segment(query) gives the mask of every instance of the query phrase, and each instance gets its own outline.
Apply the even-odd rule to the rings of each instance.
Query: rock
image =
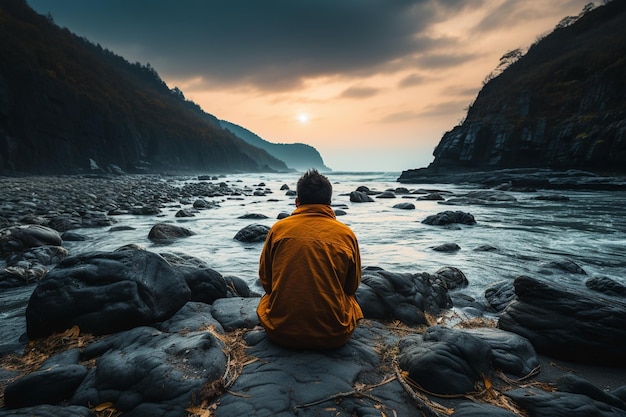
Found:
[[[380,192],[372,190],[370,190],[370,188],[366,186],[363,185],[356,188],[358,189],[354,190],[359,193],[363,193],[367,195],[375,195],[380,194]]]
[[[227,297],[245,297],[258,296],[258,294],[253,294],[245,280],[239,277],[230,275],[223,277],[227,285]]]
[[[573,261],[566,259],[561,260],[557,260],[548,262],[543,264],[541,268],[550,269],[555,269],[560,271],[569,273],[573,274],[588,275],[578,264]]]
[[[199,210],[204,209],[208,209],[213,208],[217,206],[217,203],[203,199],[196,199],[193,204],[193,208]]]
[[[393,208],[407,210],[411,210],[415,209],[415,205],[412,203],[405,202],[403,203],[399,203],[394,205]]]
[[[436,201],[441,201],[446,199],[438,193],[429,193],[429,194],[421,196],[419,196],[416,198],[417,200]]]
[[[157,324],[155,327],[163,332],[169,333],[192,332],[215,328],[215,332],[222,334],[224,331],[223,327],[219,321],[215,319],[211,313],[212,306],[207,303],[190,301],[183,306],[180,310],[169,319]]]
[[[130,208],[129,212],[134,215],[143,215],[147,216],[152,215],[156,215],[160,214],[161,210],[160,209],[157,205],[143,205],[139,207],[134,207]]]
[[[539,195],[531,198],[535,200],[550,201],[555,201],[559,202],[568,201],[571,199],[569,197],[561,195]]]
[[[238,241],[250,243],[257,242],[264,242],[271,227],[265,225],[257,224],[251,224],[238,231],[234,237]]]
[[[587,171],[577,170],[534,168],[507,168],[492,170],[486,170],[464,167],[457,169],[448,169],[442,170],[435,166],[430,166],[427,168],[411,169],[402,172],[397,181],[401,183],[432,184],[454,184],[465,183],[478,184],[490,187],[499,185],[505,182],[509,182],[512,189],[533,189],[538,188],[556,190],[626,190],[626,182],[623,177],[615,176],[601,176]]]
[[[5,417],[31,417],[35,416],[40,417],[96,417],[89,408],[80,406],[64,406],[62,407],[54,405],[40,405],[38,406],[28,407],[12,410],[9,412],[4,412],[0,409],[0,416]]]
[[[626,303],[616,298],[592,295],[570,289],[565,289],[527,277],[522,276],[515,279],[514,284],[517,298],[509,304],[498,320],[498,327],[521,335],[530,340],[536,350],[552,357],[579,363],[602,364],[617,366],[626,366]]]
[[[369,195],[364,192],[360,191],[352,191],[350,194],[350,201],[353,202],[359,203],[366,202],[374,202],[374,201]]]
[[[515,202],[518,200],[512,195],[501,191],[495,190],[480,190],[476,191],[471,191],[463,196],[471,200],[478,200],[486,202]]]
[[[435,275],[441,279],[445,284],[448,290],[453,290],[468,286],[469,282],[466,276],[460,269],[453,267],[447,267],[441,268],[435,272]]]
[[[82,331],[95,334],[106,334],[168,319],[187,302],[191,299],[191,291],[185,280],[185,272],[173,267],[159,255],[147,251],[135,250],[127,250],[118,252],[101,252],[89,253],[67,258],[61,262],[41,280],[33,292],[26,310],[27,334],[31,340],[62,331],[77,325]]]
[[[265,219],[269,218],[266,215],[258,213],[248,213],[250,214],[245,214],[238,217],[238,219]]]
[[[446,243],[431,248],[435,251],[442,252],[453,252],[457,251],[461,249],[459,245],[455,243]]]
[[[444,211],[428,217],[421,222],[428,225],[448,225],[456,223],[464,224],[468,225],[472,225],[476,224],[474,217],[470,213],[466,213],[461,211]]]
[[[220,298],[227,297],[229,289],[228,283],[222,275],[213,269],[209,268],[185,267],[187,268],[178,268],[178,271],[184,274],[184,280],[190,290],[190,300],[202,302],[209,304]]]
[[[6,228],[0,231],[0,257],[6,257],[14,253],[23,251],[34,247],[47,245],[54,246],[62,246],[62,240],[60,234],[55,230],[45,226],[39,225],[26,225],[24,226],[17,226]]]
[[[362,275],[362,281],[356,293],[356,298],[362,309],[364,316],[371,319],[400,320],[411,325],[418,325],[427,323],[424,313],[436,314],[444,308],[450,308],[452,304],[446,288],[441,279],[426,273],[419,274],[401,273],[393,273],[377,268],[364,268]]]
[[[499,281],[488,287],[485,291],[485,297],[489,305],[494,311],[499,312],[503,311],[509,303],[515,299],[515,289],[512,281]]]
[[[176,212],[175,217],[179,218],[184,217],[193,217],[196,215],[191,210],[187,209],[181,209]]]
[[[388,191],[388,190],[377,195],[376,198],[381,198],[390,199],[397,198],[396,194],[392,191]]]
[[[430,326],[423,335],[409,335],[399,341],[399,367],[409,372],[410,379],[426,390],[436,394],[465,394],[473,391],[476,383],[482,380],[483,376],[491,374],[493,370],[491,364],[492,354],[489,344],[478,337],[465,332],[450,329],[440,326]]]
[[[126,175],[126,174],[122,169],[122,168],[114,164],[109,164],[107,167],[107,171],[112,174],[117,175]]]
[[[623,297],[626,296],[626,286],[623,285],[607,277],[595,277],[586,281],[585,284],[588,288],[594,291],[607,295],[619,297]]]
[[[96,359],[95,365],[89,372],[72,397],[71,404],[84,406],[102,404],[108,402],[113,403],[116,409],[127,415],[144,416],[187,416],[186,410],[200,395],[200,391],[207,382],[218,380],[224,374],[227,360],[223,350],[224,344],[211,332],[203,331],[184,334],[172,333],[164,333],[149,327],[138,327],[108,337],[87,347],[82,355],[81,360]]]
[[[62,240],[65,241],[84,241],[88,239],[85,236],[75,232],[67,231],[61,235]]]
[[[626,402],[617,396],[613,395],[602,390],[595,386],[585,379],[573,374],[568,374],[558,378],[556,382],[557,389],[558,391],[584,395],[594,400],[602,402],[625,411],[626,413]]]
[[[618,416],[622,417],[626,416],[626,411],[617,408],[583,395],[560,392],[549,392],[534,388],[518,388],[506,392],[506,396],[510,398],[521,407],[530,415],[534,417],[552,417],[557,416],[580,417],[587,417],[591,416],[600,417],[613,417]]]
[[[223,326],[226,331],[230,331],[241,328],[246,328],[250,329],[260,324],[256,311],[260,298],[256,297],[252,298],[245,298],[237,297],[235,298],[226,298],[215,301],[212,306],[211,313]]]
[[[493,364],[494,369],[503,371],[507,374],[519,377],[524,377],[529,375],[539,367],[539,362],[534,348],[530,342],[525,338],[517,334],[494,328],[475,328],[471,329],[463,329],[462,331],[479,337],[488,343],[491,349]]]
[[[7,288],[10,287],[29,284],[38,282],[49,271],[49,266],[53,266],[69,255],[68,250],[60,246],[37,246],[12,255],[7,260],[6,265],[0,272],[0,286]]]
[[[473,249],[474,251],[481,252],[487,252],[495,251],[499,250],[495,247],[491,245],[487,244],[483,245],[481,245]]]
[[[6,408],[11,409],[27,407],[44,404],[56,405],[64,401],[68,401],[88,373],[88,369],[82,365],[67,365],[65,366],[59,366],[39,371],[33,372],[9,384],[4,391],[4,401]]]
[[[249,346],[246,353],[257,359],[246,365],[245,370],[226,393],[219,398],[219,404],[215,409],[215,417],[248,416],[295,416],[312,417],[322,415],[330,415],[338,417],[363,416],[381,416],[381,410],[385,410],[386,415],[409,417],[435,416],[432,414],[423,414],[396,379],[383,383],[388,376],[380,371],[387,365],[376,351],[389,349],[395,342],[395,338],[386,337],[382,328],[375,323],[358,326],[349,342],[343,347],[326,351],[290,350],[277,346],[268,340],[264,331],[250,331],[245,339]],[[354,387],[360,387],[368,395],[361,395]]]
[[[453,414],[452,412],[451,417],[519,417],[519,414],[507,410],[493,405],[487,404],[468,402],[469,403],[464,403],[455,408]]]
[[[135,228],[131,226],[126,225],[124,226],[119,226],[111,227],[109,230],[109,232],[114,232],[125,231],[136,230]]]
[[[163,242],[167,242],[179,238],[195,235],[195,232],[191,231],[191,230],[184,227],[178,226],[168,223],[158,223],[152,227],[148,235],[148,239],[154,241]]]

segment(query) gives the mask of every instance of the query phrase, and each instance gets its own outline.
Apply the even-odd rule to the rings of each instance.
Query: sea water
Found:
[[[550,281],[568,280],[567,285],[584,284],[585,277],[546,269],[544,264],[557,260],[569,260],[576,263],[591,276],[606,276],[626,285],[626,193],[619,191],[570,191],[538,190],[534,192],[504,192],[512,201],[498,201],[475,204],[450,205],[440,201],[416,199],[425,192],[439,192],[446,199],[482,189],[477,185],[423,184],[402,184],[397,182],[400,172],[384,172],[358,173],[338,172],[326,174],[333,185],[333,207],[347,214],[336,217],[354,230],[359,242],[363,266],[376,266],[394,272],[435,272],[445,266],[455,267],[463,271],[470,283],[467,292],[479,298],[490,284],[522,275],[538,277],[551,275]],[[151,251],[182,253],[197,257],[223,275],[233,275],[244,279],[254,290],[258,290],[258,261],[263,242],[243,243],[234,239],[235,234],[247,225],[254,224],[273,225],[280,213],[291,213],[295,208],[294,198],[280,188],[284,185],[295,191],[299,173],[228,175],[214,182],[226,182],[231,186],[253,190],[266,190],[265,196],[222,197],[204,198],[217,203],[217,207],[196,212],[194,217],[175,218],[176,211],[190,206],[173,203],[163,208],[160,216],[115,216],[116,226],[129,226],[133,229],[111,232],[109,227],[73,230],[88,237],[87,241],[63,244],[73,253],[97,250],[113,250],[125,244],[138,244]],[[148,239],[149,230],[158,222],[168,222],[191,229],[196,235],[179,239],[167,245],[155,244]],[[468,212],[474,216],[477,224],[448,227],[427,225],[422,222],[426,217],[447,210]],[[380,198],[372,194],[373,202],[357,203],[350,201],[349,193],[364,185],[373,191],[395,190],[400,187],[408,188],[411,194],[396,194],[396,198]],[[438,252],[432,248],[445,243],[456,243],[461,249],[454,252]],[[263,214],[267,219],[253,220],[239,218],[248,214]],[[198,181],[197,176],[175,180],[181,185]],[[393,206],[405,202],[413,203],[415,209],[400,209]],[[569,199],[539,200],[537,196],[567,197]],[[492,247],[489,251],[475,250],[486,245]]]
[[[376,266],[392,272],[408,273],[435,272],[441,268],[450,266],[460,269],[467,277],[470,285],[462,291],[482,302],[485,289],[495,283],[524,275],[582,289],[589,277],[608,277],[626,286],[626,194],[622,191],[592,191],[538,190],[534,192],[504,192],[508,198],[490,202],[448,205],[445,201],[417,200],[425,192],[439,192],[447,200],[481,189],[478,185],[460,184],[401,184],[397,182],[400,172],[333,172],[327,174],[333,186],[333,207],[346,213],[336,218],[352,228],[359,242],[363,267]],[[250,224],[273,225],[280,213],[290,213],[295,209],[294,198],[280,188],[284,185],[295,191],[299,173],[237,174],[223,176],[216,180],[247,191],[264,190],[266,195],[204,197],[216,203],[216,207],[197,211],[194,217],[180,218],[174,215],[182,208],[192,208],[189,203],[174,202],[163,207],[159,216],[118,215],[114,226],[129,230],[112,231],[110,226],[72,230],[87,237],[86,241],[62,243],[73,255],[93,251],[111,251],[128,244],[135,244],[157,253],[170,252],[194,256],[221,274],[240,277],[256,292],[263,292],[258,282],[258,262],[263,242],[243,243],[233,238],[238,231]],[[20,331],[27,299],[34,286],[3,291],[0,295],[0,324],[2,335]],[[196,234],[165,244],[156,244],[148,239],[149,230],[158,222],[168,222],[188,228]],[[471,213],[477,221],[475,225],[434,226],[421,223],[426,217],[447,210]],[[409,188],[409,194],[396,193],[396,198],[382,198],[372,195],[373,202],[357,203],[350,201],[349,193],[364,185],[373,191],[395,190],[400,187]],[[575,261],[588,275],[574,274],[546,267],[550,261]],[[167,179],[171,184],[179,186],[199,181],[197,175]],[[440,252],[432,249],[444,243],[455,243],[461,248],[453,252]],[[239,218],[249,214],[262,214],[268,218],[255,220]],[[413,203],[414,209],[400,209],[393,206],[403,202]],[[536,200],[537,196],[560,197],[552,200]],[[486,247],[491,250],[477,250]]]

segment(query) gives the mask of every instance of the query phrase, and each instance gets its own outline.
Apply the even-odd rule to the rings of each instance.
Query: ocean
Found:
[[[396,181],[401,172],[332,172],[326,174],[333,185],[333,207],[346,213],[336,218],[352,228],[359,242],[363,267],[376,266],[392,272],[410,273],[433,272],[448,266],[460,269],[467,277],[469,285],[463,292],[481,301],[486,288],[495,283],[524,275],[565,285],[570,288],[584,289],[586,279],[593,277],[608,277],[626,286],[626,193],[619,191],[587,191],[539,190],[532,192],[499,192],[493,201],[464,199],[454,204],[449,203],[474,191],[484,191],[480,186],[465,184],[401,184]],[[284,185],[295,191],[298,173],[276,174],[234,174],[221,177],[217,180],[246,190],[245,195],[235,197],[225,196],[206,198],[217,203],[216,207],[197,211],[194,217],[178,218],[174,215],[182,208],[190,208],[189,204],[173,203],[163,207],[159,216],[117,215],[115,226],[128,230],[111,231],[110,226],[71,230],[87,237],[85,241],[63,243],[72,255],[92,251],[111,251],[127,244],[137,244],[150,251],[180,253],[197,257],[219,273],[243,278],[255,292],[260,292],[257,269],[262,243],[243,243],[234,239],[236,233],[249,224],[273,225],[280,213],[295,210],[294,198],[280,188]],[[17,337],[31,287],[0,291],[0,332],[10,338]],[[167,245],[155,244],[147,238],[150,230],[157,222],[170,222],[190,229],[196,235],[178,239]],[[434,226],[421,223],[427,216],[450,210],[471,213],[476,221],[476,225]],[[400,187],[408,188],[409,194],[396,193],[396,198],[382,198],[372,195],[374,202],[350,203],[349,193],[364,185],[373,191],[395,190]],[[588,275],[569,273],[547,267],[549,261],[575,261]],[[432,249],[444,243],[455,243],[461,248],[453,252],[440,252]],[[195,176],[169,178],[168,182],[182,185],[199,180]],[[445,201],[417,200],[428,192],[440,192]],[[392,206],[404,202],[414,204],[414,209],[399,209]],[[265,219],[243,219],[238,217],[249,214],[263,214]],[[252,195],[254,190],[264,191],[264,195]]]

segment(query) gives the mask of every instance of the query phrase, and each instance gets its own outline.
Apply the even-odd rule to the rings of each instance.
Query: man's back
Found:
[[[277,222],[269,233],[260,259],[259,276],[266,293],[259,304],[258,315],[270,338],[276,342],[287,347],[320,349],[337,347],[346,343],[362,315],[354,294],[360,282],[361,266],[357,239],[349,227],[338,221],[329,205],[319,204],[306,204],[298,207],[291,216]]]

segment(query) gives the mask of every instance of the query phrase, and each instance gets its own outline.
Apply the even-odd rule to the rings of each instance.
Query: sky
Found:
[[[400,171],[427,166],[433,159],[433,151],[443,134],[462,122],[468,107],[475,99],[489,73],[495,70],[504,54],[519,47],[523,51],[552,30],[565,16],[577,16],[590,0],[212,0],[26,0],[37,13],[52,16],[56,24],[108,49],[132,63],[150,64],[170,88],[178,87],[187,98],[218,118],[237,124],[273,143],[307,143],[319,151],[326,165],[334,171]]]

